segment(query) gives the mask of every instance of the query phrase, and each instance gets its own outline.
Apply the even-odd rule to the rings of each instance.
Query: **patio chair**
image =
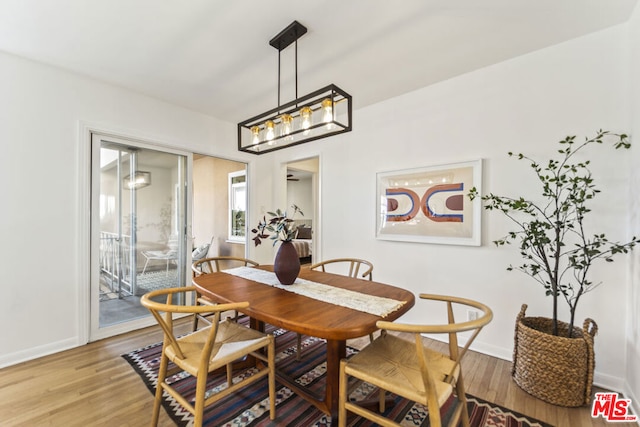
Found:
[[[168,275],[169,267],[170,262],[175,262],[177,259],[177,250],[170,249],[165,251],[142,251],[142,255],[146,258],[145,264],[141,274],[145,274],[149,261],[154,260],[161,260],[166,262],[166,275]]]

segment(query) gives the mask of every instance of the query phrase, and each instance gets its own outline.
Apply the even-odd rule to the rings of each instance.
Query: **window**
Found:
[[[246,171],[240,171],[229,173],[229,240],[232,241],[245,242],[246,229],[245,225],[246,205]]]

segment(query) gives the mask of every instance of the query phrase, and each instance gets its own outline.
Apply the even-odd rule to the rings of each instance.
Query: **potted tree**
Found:
[[[261,245],[263,239],[270,238],[273,242],[273,247],[279,242],[282,242],[274,261],[274,272],[282,285],[289,285],[295,282],[300,270],[300,262],[298,254],[291,241],[297,236],[298,231],[294,224],[293,218],[298,212],[302,217],[304,214],[296,204],[292,205],[293,213],[289,217],[287,212],[278,209],[274,212],[267,212],[271,219],[267,220],[265,216],[252,231],[255,235],[253,239],[255,246]]]
[[[541,285],[552,304],[552,317],[525,317],[527,305],[523,305],[516,321],[512,375],[516,383],[527,392],[548,402],[563,406],[580,406],[590,403],[594,364],[593,339],[597,330],[597,323],[587,318],[581,328],[574,326],[576,309],[583,296],[600,285],[590,280],[589,275],[592,265],[598,261],[612,262],[615,255],[629,252],[640,240],[635,238],[625,243],[612,242],[602,233],[589,233],[584,220],[591,211],[588,205],[599,192],[589,169],[590,160],[577,160],[575,155],[592,145],[610,141],[616,149],[631,147],[627,135],[600,131],[593,137],[577,143],[575,136],[568,136],[559,142],[558,156],[541,163],[523,154],[507,153],[514,158],[525,161],[532,169],[540,185],[540,194],[531,196],[508,197],[491,194],[481,196],[474,187],[468,195],[472,200],[480,196],[485,209],[502,213],[515,225],[515,229],[502,238],[494,241],[497,246],[516,243],[523,259],[521,266],[508,266],[508,271],[517,270],[528,275]],[[558,305],[561,300],[567,304],[570,315],[568,322],[558,320]]]

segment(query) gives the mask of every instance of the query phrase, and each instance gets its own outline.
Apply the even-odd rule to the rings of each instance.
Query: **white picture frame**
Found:
[[[469,190],[474,187],[482,194],[482,159],[472,161],[377,173],[377,202],[376,239],[424,243],[481,246],[481,215],[482,207],[480,198],[471,201],[468,196]]]

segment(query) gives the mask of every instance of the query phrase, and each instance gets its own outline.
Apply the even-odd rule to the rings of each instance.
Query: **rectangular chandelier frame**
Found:
[[[336,85],[332,84],[238,124],[238,150],[254,154],[262,154],[350,131],[352,130],[352,97]]]

